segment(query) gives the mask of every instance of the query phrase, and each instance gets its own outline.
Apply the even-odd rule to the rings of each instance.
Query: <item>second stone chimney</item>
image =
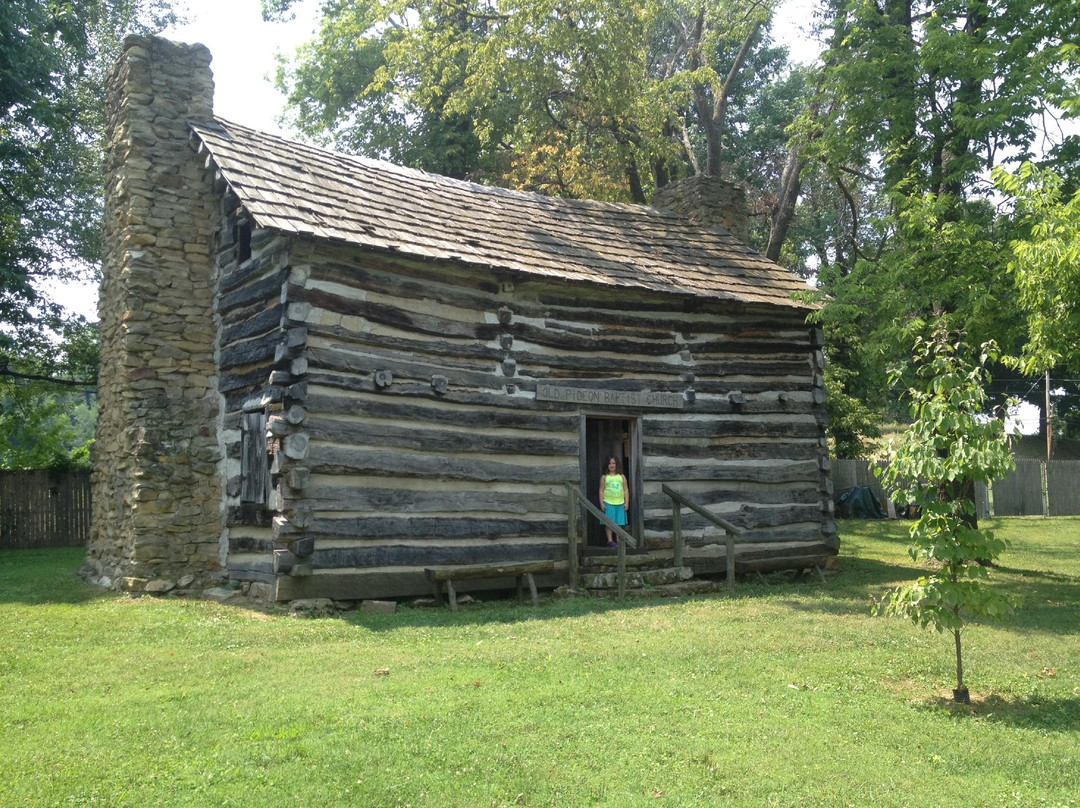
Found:
[[[748,239],[749,229],[744,189],[740,186],[718,177],[700,175],[672,182],[656,191],[652,200],[653,207],[669,210],[685,217],[704,227],[723,227],[745,243]]]

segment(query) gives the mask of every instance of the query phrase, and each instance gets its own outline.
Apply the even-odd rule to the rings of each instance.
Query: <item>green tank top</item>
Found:
[[[622,505],[625,501],[625,493],[623,489],[623,479],[621,475],[605,475],[604,480],[604,502],[613,505]]]

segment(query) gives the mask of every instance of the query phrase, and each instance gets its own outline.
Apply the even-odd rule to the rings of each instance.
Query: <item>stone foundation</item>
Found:
[[[102,287],[99,305],[103,355],[99,379],[100,415],[95,451],[92,532],[84,575],[101,583],[138,592],[148,581],[212,574],[222,566],[223,507],[222,452],[220,441],[221,399],[217,387],[214,249],[217,212],[211,177],[190,146],[187,120],[211,116],[213,88],[209,52],[204,46],[179,45],[159,38],[129,37],[107,85],[107,122],[106,201]]]

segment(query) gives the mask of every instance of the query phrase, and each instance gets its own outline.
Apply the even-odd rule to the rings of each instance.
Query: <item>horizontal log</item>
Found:
[[[501,291],[499,281],[469,268],[443,262],[434,263],[428,262],[422,263],[404,260],[398,257],[369,253],[358,255],[355,251],[329,250],[320,245],[311,261],[311,280],[328,281],[358,289],[420,299],[431,299],[436,292],[441,300],[447,295],[457,295],[447,300],[456,305],[463,305],[458,301],[488,301]]]
[[[415,517],[380,516],[370,517],[315,518],[304,534],[317,540],[328,538],[355,539],[499,539],[527,537],[548,537],[566,534],[566,519],[486,518],[463,516]]]
[[[223,325],[221,340],[221,346],[227,346],[253,337],[271,333],[278,333],[280,330],[283,305],[275,304],[231,325]]]
[[[704,507],[735,503],[775,505],[817,505],[821,500],[821,495],[814,481],[806,481],[801,487],[791,484],[781,486],[765,485],[748,488],[743,486],[727,489],[716,489],[705,492],[695,492],[691,494],[683,494],[696,503]],[[643,508],[647,511],[659,511],[673,507],[671,498],[660,492],[651,492],[642,495]]]
[[[269,554],[277,547],[282,545],[276,545],[271,537],[230,536],[228,542],[230,556],[238,554]]]
[[[736,481],[760,483],[798,483],[817,482],[821,474],[815,461],[795,461],[774,465],[765,465],[753,463],[742,463],[720,462],[710,464],[690,465],[662,465],[654,464],[644,468],[645,481],[673,483],[677,489],[679,481],[696,481],[711,480]]]
[[[308,417],[305,428],[311,439],[369,447],[391,447],[424,450],[428,452],[485,452],[513,455],[548,456],[572,456],[578,453],[578,439],[540,438],[534,434],[516,435],[498,435],[487,432],[421,428],[413,421],[400,426],[333,419],[320,416]]]
[[[724,418],[675,418],[670,416],[660,417],[648,413],[644,418],[643,434],[652,437],[703,437],[710,438],[733,437],[761,438],[770,437],[809,440],[816,439],[819,432],[816,422],[807,417],[782,419],[775,417],[771,419],[732,416]]]
[[[565,513],[565,495],[545,492],[457,491],[441,485],[431,490],[420,490],[400,488],[378,488],[358,486],[335,486],[315,485],[304,490],[302,501],[322,514],[340,511],[373,511],[387,513],[433,513],[487,511],[519,515],[530,513],[542,514]],[[819,496],[815,489],[812,494]]]
[[[397,397],[449,404],[474,405],[487,409],[497,408],[576,418],[577,404],[535,400],[536,381],[519,375],[513,378],[492,377],[500,386],[483,390],[468,390],[452,387],[441,393],[436,391],[429,380],[403,380],[397,377],[388,388],[377,388],[371,378],[325,372],[312,372],[306,377],[311,384],[330,389],[359,393],[379,392],[384,401]],[[776,384],[769,380],[759,384],[740,382],[738,386],[748,393],[761,390],[769,397],[760,405],[752,399],[745,405],[747,412],[738,414],[781,414],[818,418],[817,405],[812,411],[809,404],[778,405]],[[689,385],[685,383],[659,384],[637,381],[612,381],[608,385],[591,378],[581,379],[560,375],[550,377],[550,380],[575,382],[574,386],[592,386],[599,389],[639,390],[645,387],[661,392],[681,392]],[[723,415],[736,413],[736,409],[725,396],[732,386],[724,385],[725,398],[704,398],[698,395],[695,403],[686,405],[685,411],[705,415]],[[330,396],[338,402],[327,406],[344,413],[358,412],[348,396]],[[519,393],[511,396],[505,388],[509,383]],[[655,414],[651,409],[646,415]]]
[[[820,522],[823,518],[819,501],[804,505],[787,505],[780,507],[758,507],[745,504],[736,512],[726,511],[717,514],[737,527],[753,530],[765,527],[775,527],[814,521]],[[692,511],[684,510],[681,521],[683,530],[709,529],[713,524]],[[649,530],[671,532],[673,528],[673,518],[670,513],[666,516],[651,516],[646,518],[646,525]]]
[[[516,351],[525,351],[524,355],[549,356],[569,352],[590,354],[603,353],[617,355],[648,357],[667,357],[679,355],[685,348],[676,340],[676,331],[652,328],[644,329],[614,329],[598,323],[590,329],[568,329],[549,319],[542,327],[528,322],[511,322],[503,331],[513,338]],[[524,344],[550,350],[554,354],[546,354],[520,347]]]
[[[623,374],[632,374],[638,377],[630,382],[639,389],[643,386],[659,389],[658,385],[678,385],[680,390],[686,385],[682,383],[683,374],[694,370],[693,363],[679,364],[662,361],[662,357],[653,360],[636,353],[620,355],[615,353],[595,354],[583,347],[576,350],[566,349],[549,353],[534,352],[516,345],[510,356],[518,363],[521,374],[542,379],[552,378],[553,373],[571,372],[576,376],[588,376],[605,380],[612,380]]]
[[[579,479],[580,467],[576,458],[571,462],[554,462],[549,465],[525,465],[513,462],[513,457],[507,462],[476,459],[460,456],[451,457],[379,450],[353,449],[329,446],[320,443],[311,445],[305,465],[315,473],[338,474],[351,473],[451,480],[522,482],[555,485],[565,482],[575,482]]]
[[[319,413],[357,415],[415,423],[491,428],[516,428],[576,434],[579,428],[580,417],[558,412],[508,409],[501,404],[511,405],[512,398],[504,394],[464,397],[449,392],[443,396],[436,397],[427,385],[427,395],[418,395],[418,389],[394,384],[387,393],[350,396],[330,396],[311,391],[306,401],[309,417],[313,418]],[[533,402],[521,402],[524,408]]]
[[[823,568],[834,554],[830,552],[810,553],[805,552],[792,555],[788,554],[774,556],[769,558],[743,559],[736,557],[735,568],[737,574],[747,574],[753,572],[796,571],[814,567]]]
[[[757,459],[812,460],[820,456],[822,450],[813,438],[788,439],[765,438],[753,440],[737,440],[725,439],[709,440],[703,443],[692,443],[688,441],[701,439],[659,439],[651,437],[643,437],[642,449],[646,457],[662,457],[672,459],[716,459],[720,460]]]
[[[429,380],[435,375],[445,376],[451,385],[485,388],[497,388],[509,381],[500,374],[496,374],[496,364],[490,361],[485,369],[480,362],[470,367],[461,367],[461,362],[424,362],[421,357],[372,350],[362,353],[336,348],[309,346],[305,353],[310,369],[355,374],[372,374],[379,370],[386,369],[391,371],[395,378],[407,378]]]
[[[230,560],[227,564],[230,579],[238,581],[246,581],[273,584],[277,578],[273,571],[270,563],[265,564],[256,562]]]
[[[218,310],[220,314],[224,314],[237,307],[260,302],[276,302],[280,300],[282,288],[287,278],[287,270],[280,269],[272,272],[266,277],[248,284],[222,295],[219,301]]]
[[[393,567],[533,562],[539,560],[565,561],[567,557],[567,543],[564,536],[561,542],[539,543],[485,542],[481,543],[459,542],[454,545],[377,544],[372,546],[342,547],[317,549],[312,558],[313,567],[320,570],[374,567]]]
[[[425,575],[431,582],[459,581],[545,573],[553,572],[554,568],[554,561],[532,561],[515,563],[494,563],[451,566],[425,569]]]
[[[474,309],[473,321],[454,319],[408,309],[401,305],[374,301],[369,298],[355,297],[320,289],[302,288],[290,285],[288,293],[290,301],[304,302],[326,311],[362,318],[373,324],[397,329],[409,333],[486,342],[497,339],[500,328],[498,324],[483,321],[482,312],[490,309],[490,303],[482,309]],[[341,327],[334,336],[340,337],[359,336],[355,333]],[[451,310],[450,305],[445,305],[443,310]]]
[[[817,409],[809,383],[799,384],[789,380],[763,379],[749,382],[745,380],[713,382],[699,378],[692,383],[696,398],[696,405],[709,414],[720,414],[737,413],[741,415],[796,415],[811,416]],[[745,402],[737,405],[729,398],[732,392],[739,392],[746,396]]]
[[[280,339],[280,335],[274,331],[244,342],[238,343],[221,348],[218,364],[221,371],[225,373],[235,368],[256,365],[271,368],[275,366],[275,350]]]
[[[231,371],[220,376],[218,388],[221,393],[234,393],[241,390],[246,391],[239,400],[243,400],[250,395],[252,390],[257,388],[261,389],[269,386],[269,377],[272,370],[272,363],[243,372]],[[231,398],[227,396],[226,406],[229,411],[235,409],[234,403],[238,400],[236,396]]]
[[[765,527],[745,532],[742,537],[747,543],[755,545],[767,545],[779,542],[815,542],[826,546],[830,538],[822,530],[822,522],[808,522],[800,524],[783,525],[772,527]]]
[[[817,556],[832,556],[836,554],[834,550],[828,547],[819,540],[812,538],[808,538],[802,541],[789,541],[781,540],[771,543],[758,543],[749,546],[739,542],[735,548],[736,565],[741,560],[764,560],[770,558]],[[721,545],[715,553],[702,553],[700,548],[688,549],[684,557],[684,563],[694,570],[695,575],[726,574],[726,556]]]
[[[714,334],[702,335],[699,339],[686,339],[685,348],[699,361],[726,361],[751,367],[756,359],[801,363],[808,369],[812,348],[805,334],[796,340],[777,338],[775,331],[761,330],[752,333],[744,332],[720,336]]]

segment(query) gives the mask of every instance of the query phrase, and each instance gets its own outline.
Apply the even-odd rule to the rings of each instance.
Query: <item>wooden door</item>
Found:
[[[582,450],[583,464],[583,492],[591,504],[599,505],[598,498],[600,477],[605,473],[607,460],[613,456],[619,459],[630,488],[630,503],[628,531],[637,538],[641,536],[642,509],[640,500],[641,482],[640,463],[634,452],[638,423],[636,418],[587,416],[585,420]],[[607,546],[604,527],[592,514],[586,514],[586,548]]]

